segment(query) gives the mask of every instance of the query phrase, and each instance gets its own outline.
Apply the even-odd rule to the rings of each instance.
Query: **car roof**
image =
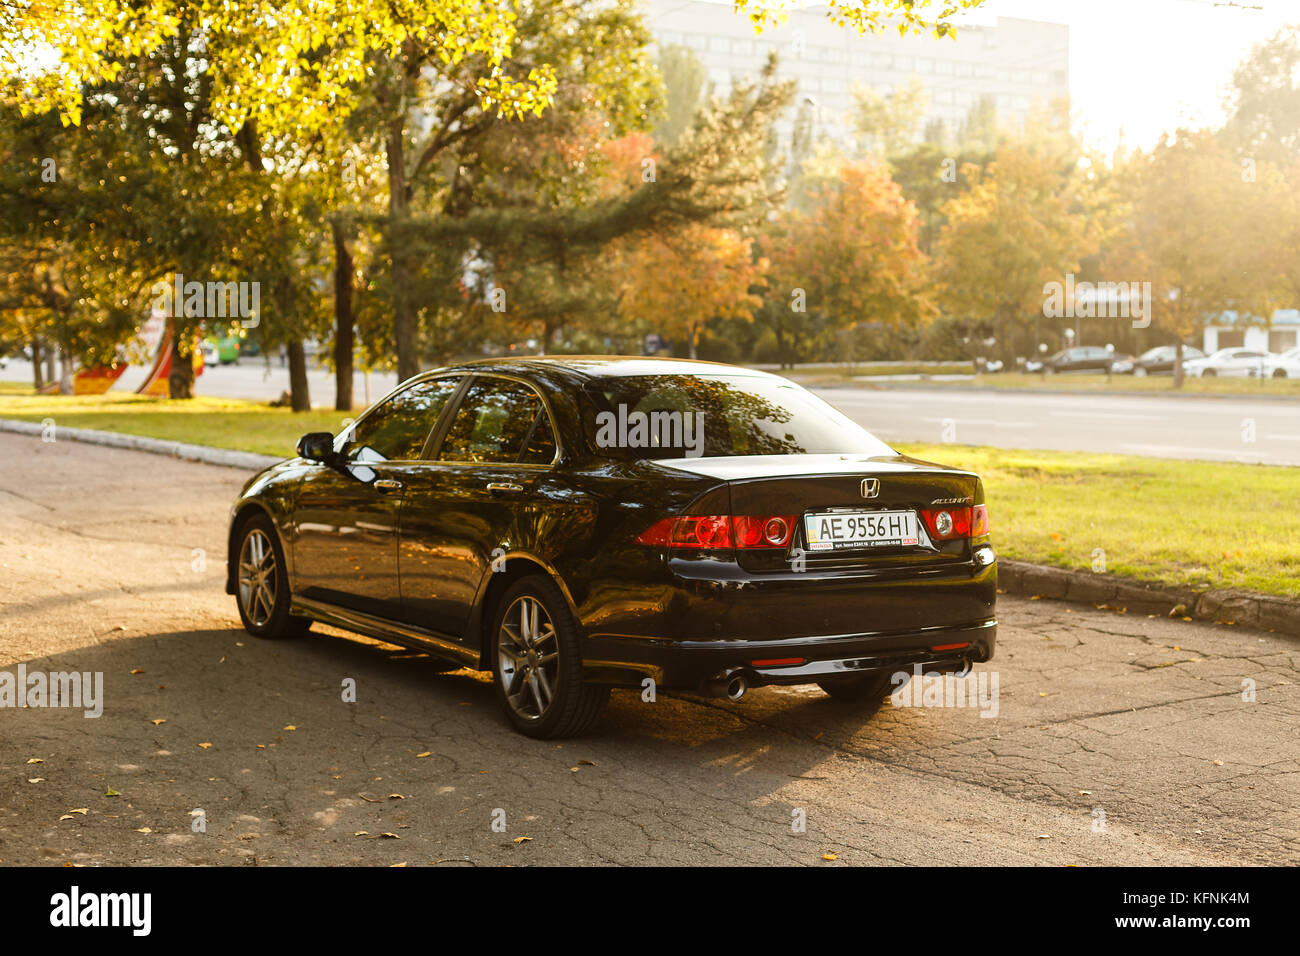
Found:
[[[556,355],[482,359],[466,362],[425,373],[427,375],[454,370],[473,371],[547,371],[567,373],[571,376],[587,379],[615,376],[676,375],[716,375],[723,374],[762,378],[781,378],[764,371],[721,363],[687,359],[610,355]]]

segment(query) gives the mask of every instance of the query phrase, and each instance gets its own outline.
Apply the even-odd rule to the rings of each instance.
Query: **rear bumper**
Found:
[[[996,645],[997,622],[994,618],[967,625],[925,628],[918,630],[824,636],[779,640],[682,641],[596,636],[587,639],[584,657],[584,678],[589,681],[636,687],[646,678],[652,678],[659,687],[695,690],[731,671],[743,674],[750,686],[804,684],[878,670],[910,670],[915,664],[937,672],[957,671],[992,658]]]

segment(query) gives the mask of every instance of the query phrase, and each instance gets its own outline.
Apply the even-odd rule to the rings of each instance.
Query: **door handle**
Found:
[[[386,494],[391,493],[400,492],[403,487],[402,483],[398,481],[390,479],[379,479],[373,482],[373,486],[376,490]]]
[[[523,490],[523,486],[517,483],[505,482],[488,482],[486,488],[491,492],[518,492]]]

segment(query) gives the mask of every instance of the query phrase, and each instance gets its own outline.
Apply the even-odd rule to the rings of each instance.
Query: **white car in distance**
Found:
[[[1277,378],[1300,378],[1300,345],[1278,354],[1271,355],[1265,360],[1263,374],[1268,377]]]
[[[1183,363],[1184,374],[1193,377],[1259,377],[1263,372],[1267,361],[1274,357],[1271,353],[1241,348],[1225,348],[1217,351],[1203,358],[1188,360]]]

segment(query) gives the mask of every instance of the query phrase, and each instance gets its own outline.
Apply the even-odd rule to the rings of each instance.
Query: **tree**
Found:
[[[929,102],[929,95],[919,78],[913,77],[907,86],[886,95],[874,90],[857,87],[853,90],[853,106],[851,117],[858,140],[860,149],[886,159],[901,154],[914,144]]]
[[[790,209],[763,234],[759,250],[771,261],[763,316],[773,330],[783,362],[795,361],[801,341],[816,331],[870,322],[885,328],[917,328],[932,316],[934,309],[926,292],[926,258],[918,246],[918,220],[915,206],[904,198],[880,161],[866,160],[842,164],[837,180],[820,192],[811,210]]]
[[[936,247],[936,270],[942,302],[950,315],[991,319],[996,326],[999,351],[1006,360],[1013,357],[1013,332],[1030,316],[1041,316],[1044,306],[1044,284],[1077,271],[1081,258],[1090,251],[1084,216],[1076,210],[1070,175],[1052,160],[1017,147],[1003,147],[972,188],[949,199],[940,209],[945,220]]]

